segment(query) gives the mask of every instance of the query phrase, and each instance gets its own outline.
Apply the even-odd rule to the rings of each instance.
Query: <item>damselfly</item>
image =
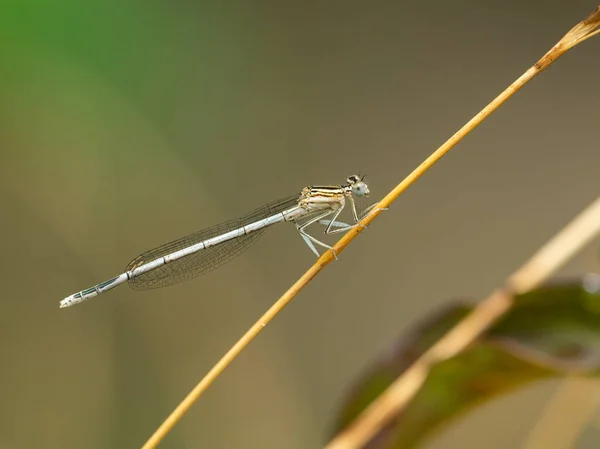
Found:
[[[293,222],[305,242],[314,253],[319,256],[315,244],[328,249],[334,249],[307,232],[309,226],[318,222],[326,226],[324,234],[332,234],[346,231],[358,225],[360,220],[374,205],[367,208],[359,219],[354,197],[368,197],[369,189],[364,180],[364,176],[353,175],[347,178],[347,184],[336,186],[307,186],[298,194],[268,204],[238,219],[226,222],[178,239],[141,254],[130,262],[123,273],[95,286],[69,296],[60,302],[60,308],[69,307],[96,296],[126,282],[134,289],[143,290],[161,287],[187,280],[206,273],[228,262],[239,255],[261,236],[268,226],[282,222]],[[349,202],[354,223],[348,224],[336,220]]]

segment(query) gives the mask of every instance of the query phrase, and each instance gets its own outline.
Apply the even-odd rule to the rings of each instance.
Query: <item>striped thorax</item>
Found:
[[[369,190],[367,185],[359,175],[353,175],[347,178],[347,184],[339,186],[307,186],[302,190],[299,202],[299,206],[304,208],[310,211],[318,209],[324,209],[333,207],[337,209],[345,207],[345,198],[355,195],[359,197],[363,196],[368,197]]]

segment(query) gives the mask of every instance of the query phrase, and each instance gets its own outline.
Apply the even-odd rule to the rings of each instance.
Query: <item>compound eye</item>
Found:
[[[348,177],[347,182],[350,184],[356,184],[361,179],[356,175],[352,175]]]

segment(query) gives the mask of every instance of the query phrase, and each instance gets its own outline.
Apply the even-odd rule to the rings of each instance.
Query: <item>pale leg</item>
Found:
[[[297,226],[297,228],[305,242],[309,239],[311,241],[319,245],[328,249],[332,250],[332,251],[337,261],[337,255],[334,249],[329,245],[325,244],[306,232],[305,228],[329,215],[339,212],[335,210],[329,210],[324,213],[316,217],[300,226]],[[314,245],[307,245],[318,255],[319,255]]]

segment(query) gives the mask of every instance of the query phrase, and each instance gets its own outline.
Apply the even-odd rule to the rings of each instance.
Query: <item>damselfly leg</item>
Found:
[[[320,241],[305,231],[307,227],[333,214],[339,215],[338,211],[330,209],[321,214],[320,214],[306,222],[301,225],[297,224],[297,228],[302,237],[312,251],[320,258],[320,255],[312,243],[313,242],[325,248],[330,249],[334,254],[334,256],[337,260],[337,255],[335,251],[332,246],[326,244]],[[340,210],[344,208],[341,206]]]
[[[378,203],[374,203],[365,209],[359,219],[356,213],[356,223],[352,225],[344,222],[332,220],[323,219],[319,220],[320,224],[327,226],[325,233],[328,234],[332,234],[347,231],[359,225],[365,228],[369,227],[358,222],[375,211],[387,211],[389,208],[380,208],[374,209]],[[356,212],[354,201],[352,201],[354,212],[355,214]],[[337,227],[338,229],[331,230],[332,227]]]
[[[349,224],[336,220],[345,208],[345,202],[335,209],[327,211],[309,220],[301,225],[297,224],[297,228],[301,236],[309,248],[319,257],[320,255],[313,243],[328,249],[331,249],[337,261],[337,254],[333,247],[324,243],[308,233],[306,229],[311,225],[317,222],[326,226],[324,233],[328,235],[334,234],[347,231],[357,226],[362,225],[358,222],[370,213],[377,203],[367,207],[359,219],[354,199],[351,196],[346,199],[350,201],[353,218],[356,222],[353,224]],[[331,216],[330,219],[325,217]]]

